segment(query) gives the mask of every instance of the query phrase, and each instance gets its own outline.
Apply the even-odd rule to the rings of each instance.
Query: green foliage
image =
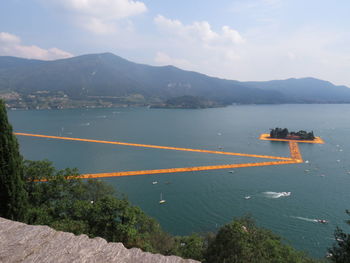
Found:
[[[272,233],[271,231],[260,228],[257,227],[250,217],[246,217],[241,219],[235,220],[221,228],[213,241],[209,245],[208,249],[205,256],[206,262],[210,263],[213,262],[218,263],[222,262],[239,263],[250,262],[248,263],[293,262],[314,262],[301,253],[296,251],[291,247],[282,243],[280,238]]]
[[[0,216],[3,217],[14,220],[24,220],[27,210],[27,197],[24,184],[22,165],[22,158],[19,152],[19,148],[17,140],[12,131],[12,127],[8,121],[6,109],[3,101],[0,100],[0,201]]]
[[[208,236],[201,236],[195,233],[189,236],[179,236],[175,237],[175,241],[173,251],[172,249],[171,254],[177,255],[182,257],[185,258],[189,258],[194,259],[199,261],[203,261],[204,259],[204,254],[207,248],[208,241]]]
[[[86,234],[91,237],[101,237],[111,242],[122,242],[127,247],[138,247],[146,251],[165,253],[169,252],[168,242],[160,242],[158,241],[167,235],[161,229],[157,222],[143,213],[140,208],[130,205],[129,201],[122,197],[117,198],[115,192],[112,188],[101,181],[95,180],[90,180],[84,181],[74,178],[77,174],[76,170],[67,169],[59,171],[55,170],[49,161],[24,161],[24,173],[27,180],[27,189],[30,203],[30,207],[27,222],[31,224],[43,224],[48,225],[58,230],[70,232],[77,234]],[[37,182],[41,180],[47,180],[44,182]]]
[[[287,128],[281,129],[283,128],[274,128],[276,129],[271,129],[270,133],[270,137],[273,138],[286,138],[289,134],[289,132]]]
[[[350,234],[345,233],[343,230],[338,227],[337,227],[335,231],[334,236],[336,241],[333,245],[333,247],[329,249],[330,257],[331,262],[340,263],[349,263],[350,261]],[[346,214],[350,215],[350,210],[346,210]],[[350,224],[350,220],[346,220],[347,224]]]

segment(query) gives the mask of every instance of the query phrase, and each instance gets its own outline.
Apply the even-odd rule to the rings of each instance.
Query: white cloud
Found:
[[[347,72],[350,70],[350,60],[344,54],[350,50],[344,43],[349,43],[350,39],[346,31],[332,31],[316,27],[305,27],[287,31],[279,25],[262,25],[246,29],[243,37],[241,33],[228,26],[224,26],[219,30],[214,30],[210,23],[205,21],[186,24],[179,20],[175,20],[159,15],[153,19],[161,34],[158,39],[154,41],[156,55],[154,61],[159,65],[171,64],[183,68],[196,71],[213,76],[231,79],[244,80],[258,80],[281,79],[293,77],[314,77],[331,81],[337,84],[350,84]],[[278,6],[280,1],[275,0],[253,1],[261,4]]]
[[[0,45],[11,44],[16,44],[20,43],[20,38],[14,35],[4,32],[0,32]]]
[[[223,35],[223,39],[227,39],[228,40],[232,43],[244,43],[245,41],[239,33],[238,31],[234,30],[227,26],[223,26],[222,29]]]
[[[249,43],[241,47],[238,51],[240,55],[239,63],[233,63],[228,67],[224,68],[218,73],[222,76],[232,76],[229,78],[234,78],[242,80],[259,80],[282,79],[293,77],[314,77],[331,81],[337,84],[350,84],[347,73],[350,68],[350,62],[343,57],[344,51],[336,49],[337,43],[346,41],[347,36],[347,32],[329,32],[313,27],[300,29],[287,35],[275,34],[271,34],[262,27],[259,34],[255,39],[253,34],[249,34]],[[265,33],[266,37],[260,37]]]
[[[70,53],[57,48],[44,49],[34,45],[28,46],[21,44],[21,40],[18,36],[5,32],[0,32],[0,55],[5,56],[12,56],[28,58],[46,60],[50,60],[73,57],[74,56]]]
[[[80,18],[78,24],[79,22],[80,26],[96,34],[109,34],[115,32],[116,28],[116,26],[112,24],[103,22],[103,21],[97,18],[93,17],[89,17],[87,18]]]
[[[162,30],[170,34],[172,34],[182,38],[188,41],[199,42],[205,45],[211,46],[232,45],[240,44],[245,42],[244,38],[240,34],[239,32],[227,26],[222,26],[222,32],[216,32],[211,29],[211,25],[206,21],[196,22],[190,25],[186,25],[182,24],[179,20],[175,20],[169,19],[159,14],[154,20],[155,24]]]
[[[228,26],[222,26],[220,31],[215,31],[207,21],[195,22],[191,24],[183,24],[182,21],[169,19],[161,15],[154,17],[154,22],[157,26],[162,34],[159,40],[154,42],[162,52],[158,52],[155,58],[156,64],[171,64],[183,68],[196,71],[215,76],[223,76],[223,68],[227,67],[230,68],[231,63],[237,63],[240,58],[239,50],[242,46],[246,45],[246,41],[238,31]],[[170,56],[167,54],[176,54],[176,58]]]
[[[57,5],[63,7],[67,10],[73,13],[78,24],[84,28],[94,33],[101,34],[106,34],[110,33],[115,32],[118,21],[143,13],[147,10],[146,6],[143,2],[130,0],[51,0]]]

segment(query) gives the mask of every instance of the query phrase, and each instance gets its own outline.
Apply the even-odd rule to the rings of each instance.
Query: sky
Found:
[[[311,77],[327,80],[339,85],[350,86],[350,0],[208,0],[82,0],[0,0],[0,56],[11,56],[47,60],[66,58],[85,54],[110,52],[134,62],[158,66],[173,65],[186,70],[196,71],[212,76],[243,81],[248,81]]]

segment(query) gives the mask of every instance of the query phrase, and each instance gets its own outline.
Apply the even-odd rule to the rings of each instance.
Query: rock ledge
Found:
[[[176,256],[165,256],[158,254],[148,253],[136,248],[128,249],[121,243],[109,243],[105,240],[101,238],[94,238],[92,239],[85,235],[77,236],[71,233],[57,231],[47,226],[35,226],[8,220],[0,217],[0,262],[40,262],[51,263],[82,262],[89,262],[133,263],[158,263],[198,263],[198,261],[187,259],[183,259]]]

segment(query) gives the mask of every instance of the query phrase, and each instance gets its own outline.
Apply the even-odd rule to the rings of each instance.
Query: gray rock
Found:
[[[47,226],[35,226],[0,218],[0,262],[28,262],[63,263],[71,262],[102,263],[106,262],[121,263],[132,263],[136,262],[149,263],[157,262],[164,263],[198,263],[198,261],[187,259],[183,259],[176,256],[166,256],[144,252],[138,248],[126,249],[122,243],[109,243],[105,240],[101,238],[94,238],[92,239],[85,235],[77,236],[71,233],[57,231]]]

